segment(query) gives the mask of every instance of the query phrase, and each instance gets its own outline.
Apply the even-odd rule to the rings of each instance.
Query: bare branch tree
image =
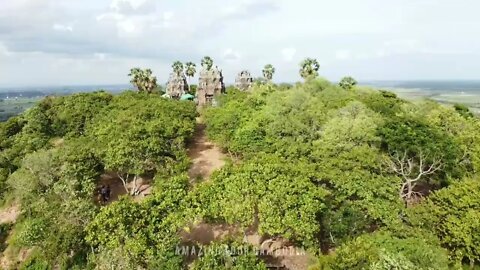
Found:
[[[117,175],[122,182],[123,185],[127,194],[129,194],[133,196],[136,196],[140,194],[140,192],[139,188],[137,184],[138,176],[136,175],[133,176],[133,181],[132,179],[133,186],[130,190],[128,186],[129,182],[130,175],[128,173],[126,174],[117,173]]]
[[[403,183],[399,191],[400,198],[408,203],[411,200],[423,195],[420,193],[413,190],[417,185],[419,181],[429,175],[433,174],[442,168],[443,166],[441,159],[435,159],[429,162],[427,156],[420,152],[419,157],[408,157],[406,150],[403,154],[395,153],[389,160],[390,169],[402,178]]]

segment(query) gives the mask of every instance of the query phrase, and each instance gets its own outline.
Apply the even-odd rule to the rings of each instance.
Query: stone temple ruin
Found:
[[[235,87],[242,91],[247,91],[251,86],[253,82],[253,79],[249,71],[245,70],[242,70],[237,76],[235,80]]]
[[[204,67],[201,71],[199,75],[199,82],[197,91],[196,96],[197,94],[198,105],[201,106],[208,104],[212,104],[214,101],[214,97],[221,94],[225,92],[225,84],[224,86],[222,71],[216,67],[208,69],[209,68]]]
[[[180,74],[173,72],[172,74],[171,72],[166,88],[166,94],[171,98],[178,99],[188,91],[188,84],[186,78],[184,74]]]

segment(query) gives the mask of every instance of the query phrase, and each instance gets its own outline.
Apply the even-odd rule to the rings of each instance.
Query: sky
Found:
[[[293,82],[299,80],[299,62],[306,57],[315,58],[320,62],[320,75],[334,81],[348,74],[360,81],[373,80],[419,80],[480,79],[480,4],[478,0],[295,0],[112,0],[0,0],[0,86],[24,86],[106,84],[127,84],[129,80],[127,76],[131,67],[152,68],[160,83],[165,83],[171,71],[171,65],[175,60],[196,62],[198,66],[203,55],[211,56],[218,67],[223,70],[226,82],[233,82],[237,73],[246,68],[257,78],[265,64],[273,64],[276,69],[274,82]]]

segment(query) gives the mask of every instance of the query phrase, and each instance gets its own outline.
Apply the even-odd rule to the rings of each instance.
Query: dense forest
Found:
[[[163,98],[153,91],[128,91],[115,95],[104,92],[84,93],[58,97],[48,97],[24,113],[0,124],[0,194],[3,205],[18,207],[20,213],[15,222],[0,224],[0,249],[12,269],[266,269],[282,262],[274,254],[258,255],[258,246],[247,238],[255,234],[264,240],[306,251],[308,269],[450,269],[473,268],[480,265],[480,121],[464,107],[448,107],[428,100],[414,103],[398,98],[394,93],[357,86],[354,78],[346,78],[338,85],[316,77],[317,64],[311,60],[303,74],[307,81],[293,85],[275,85],[267,80],[255,82],[247,92],[231,87],[217,99],[216,105],[197,110],[194,102]],[[206,179],[188,177],[190,162],[188,148],[200,123],[205,126],[208,138],[223,150],[227,164]],[[198,227],[219,225],[237,231],[206,244],[189,240],[186,236]],[[106,202],[97,199],[98,190],[107,174],[124,187],[124,195]],[[184,255],[178,249],[191,247],[223,251]],[[143,195],[137,182],[150,181],[151,193]]]

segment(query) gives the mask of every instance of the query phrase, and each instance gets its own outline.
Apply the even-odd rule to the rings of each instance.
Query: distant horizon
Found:
[[[358,81],[409,80],[456,78],[468,79],[480,77],[480,37],[476,34],[480,26],[480,19],[477,15],[480,5],[480,1],[466,0],[459,3],[445,0],[397,1],[365,0],[320,1],[254,0],[228,1],[213,0],[195,1],[116,0],[50,1],[23,0],[19,1],[2,1],[0,12],[0,85],[8,87],[121,84],[129,81],[127,74],[132,67],[150,68],[161,83],[166,82],[175,61],[196,63],[198,74],[202,57],[209,55],[222,70],[227,82],[231,83],[241,70],[248,69],[254,77],[261,76],[264,65],[271,64],[275,67],[274,81],[299,82],[299,63],[306,58],[314,58],[320,63],[320,75],[338,82],[343,76],[351,76]]]
[[[74,88],[83,87],[109,87],[116,86],[114,87],[123,86],[133,86],[129,83],[103,83],[99,84],[93,83],[87,84],[54,84],[22,85],[12,85],[0,84],[0,90],[13,90],[18,89],[41,88],[45,88],[52,87],[56,88],[67,87],[76,87]],[[375,82],[425,82],[480,82],[480,78],[478,79],[371,79],[359,80],[359,84]],[[274,81],[275,84],[288,83],[292,84],[303,81],[300,79],[297,81]],[[231,82],[225,82],[225,84],[230,85],[235,84],[232,80]],[[331,80],[324,78],[332,82],[336,82],[338,80]],[[166,83],[160,83],[162,86],[166,84]],[[12,88],[14,89],[7,89]]]

